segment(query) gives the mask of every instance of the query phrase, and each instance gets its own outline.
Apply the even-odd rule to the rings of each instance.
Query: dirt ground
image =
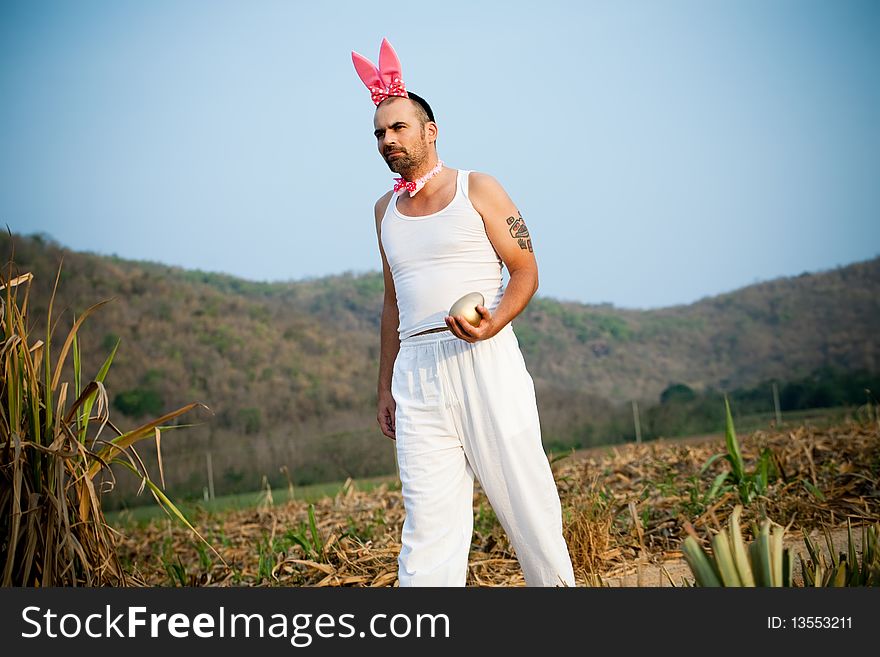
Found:
[[[692,581],[693,575],[683,555],[680,551],[666,553],[662,559],[655,557],[646,557],[639,561],[634,561],[621,572],[603,577],[603,582],[612,587],[660,587],[683,586],[683,580]],[[794,566],[793,580],[796,585],[803,586],[803,581],[799,556],[808,557],[802,533],[794,530],[787,532],[783,540],[784,548],[790,549]],[[682,438],[662,439],[656,444],[683,445],[695,446],[722,443],[724,439],[723,434],[707,434]],[[845,551],[848,544],[848,532],[845,525],[831,530],[831,539],[835,552]],[[608,454],[612,448],[604,446],[575,451],[572,455],[573,459],[596,457]],[[826,558],[831,558],[824,533],[819,530],[814,530],[809,533],[810,538],[820,547]],[[853,527],[853,540],[860,557],[862,550],[862,533],[860,527]]]
[[[269,498],[256,507],[195,518],[215,552],[195,543],[189,531],[167,521],[125,531],[118,553],[138,586],[396,586],[400,533],[405,513],[400,491],[384,485],[372,490],[360,490],[354,482],[348,482],[338,494],[310,504],[299,500],[276,505]],[[567,513],[566,535],[579,586],[589,586],[586,573],[597,573],[603,585],[614,587],[666,587],[687,585],[693,577],[680,549],[683,538],[690,532],[706,546],[711,533],[723,527],[740,498],[733,488],[707,499],[705,495],[719,471],[725,470],[723,435],[711,435],[602,447],[550,456],[564,509]],[[847,550],[846,518],[851,519],[856,550],[861,553],[862,524],[880,519],[880,425],[848,421],[821,428],[805,426],[757,432],[740,438],[746,473],[756,472],[758,455],[767,449],[780,473],[744,508],[742,520],[745,535],[757,519],[767,517],[790,526],[783,543],[790,551],[794,585],[803,585],[799,556],[808,556],[800,528],[804,528],[829,559],[822,527],[829,527],[835,553]],[[477,483],[474,508],[477,519],[469,561],[468,586],[524,586],[523,575],[511,546]]]

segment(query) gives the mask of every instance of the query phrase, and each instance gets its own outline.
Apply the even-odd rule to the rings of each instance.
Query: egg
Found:
[[[449,315],[454,316],[463,316],[472,326],[478,326],[482,318],[480,314],[476,309],[476,305],[484,305],[484,298],[482,294],[478,292],[473,292],[463,296],[452,305],[449,311]]]

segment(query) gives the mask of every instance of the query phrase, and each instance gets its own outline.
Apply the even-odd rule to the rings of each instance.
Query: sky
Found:
[[[375,107],[351,64],[352,49],[376,62],[382,37],[387,37],[400,57],[406,87],[429,100],[438,122],[438,156],[450,167],[488,172],[503,185],[528,224],[539,269],[539,296],[638,310],[679,305],[775,278],[825,270],[880,256],[880,2],[851,0],[467,1],[408,3],[152,0],[0,1],[0,224],[19,234],[43,233],[69,249],[231,274],[255,281],[291,281],[347,272],[382,271],[372,205],[392,185],[394,176],[377,152],[372,122]]]

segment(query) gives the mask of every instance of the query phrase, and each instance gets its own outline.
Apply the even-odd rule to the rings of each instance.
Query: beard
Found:
[[[410,174],[416,171],[424,163],[427,158],[427,142],[423,140],[415,149],[411,150],[401,147],[396,147],[383,154],[383,156],[390,170],[401,175],[408,180],[412,179]],[[400,153],[395,158],[389,158],[389,156],[394,153]]]

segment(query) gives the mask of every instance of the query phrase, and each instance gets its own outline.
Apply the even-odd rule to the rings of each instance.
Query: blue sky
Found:
[[[405,83],[431,103],[440,128],[439,155],[449,167],[488,171],[504,185],[528,223],[540,269],[540,296],[633,308],[651,308],[685,303],[764,280],[836,267],[880,255],[880,2],[866,1],[701,1],[365,3],[361,2],[29,1],[0,3],[0,217],[17,234],[45,233],[69,248],[232,274],[254,280],[294,280],[334,273],[381,269],[371,206],[394,178],[376,151],[372,130],[373,103],[350,63],[351,49],[376,61],[382,36],[387,36],[401,57]]]

